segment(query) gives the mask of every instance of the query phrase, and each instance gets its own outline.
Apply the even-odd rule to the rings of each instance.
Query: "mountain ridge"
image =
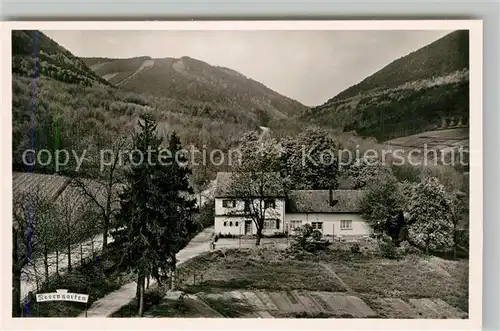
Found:
[[[281,118],[294,115],[304,111],[308,107],[293,99],[282,95],[259,82],[233,69],[221,66],[212,65],[204,61],[187,56],[176,58],[171,57],[155,58],[148,56],[143,56],[124,59],[100,58],[86,58],[82,59],[94,72],[108,81],[126,90],[138,93],[171,98],[192,99],[197,101],[220,103],[252,112],[260,113],[263,117],[276,118]]]
[[[462,117],[468,120],[469,104],[469,31],[457,30],[423,47],[389,63],[378,71],[334,96],[321,105],[306,110],[298,116],[302,120],[325,126],[341,128],[345,131],[354,131],[364,137],[375,137],[379,142],[438,128],[444,117]]]

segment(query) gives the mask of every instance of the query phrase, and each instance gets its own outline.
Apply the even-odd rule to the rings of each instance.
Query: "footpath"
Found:
[[[94,302],[87,310],[87,317],[106,317],[110,316],[124,306],[131,302],[135,298],[137,282],[131,282],[124,285],[119,289]],[[189,242],[188,245],[177,254],[178,266],[189,259],[199,255],[210,250],[210,243],[213,232],[213,226],[202,231]],[[154,285],[155,281],[151,278],[150,282],[150,286]],[[78,316],[81,317],[85,317],[85,312]]]

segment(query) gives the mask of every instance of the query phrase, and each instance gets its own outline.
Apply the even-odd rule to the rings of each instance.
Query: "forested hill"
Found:
[[[307,108],[298,102],[283,96],[231,69],[215,67],[191,58],[153,60],[146,57],[126,60],[113,60],[101,58],[82,60],[40,31],[12,31],[12,88],[13,168],[18,171],[28,171],[21,158],[25,149],[64,149],[78,152],[110,146],[134,129],[140,115],[150,114],[158,124],[158,132],[165,138],[174,131],[179,135],[183,144],[207,149],[207,153],[215,149],[225,151],[237,144],[242,134],[266,125],[268,121],[284,118],[302,111]],[[52,173],[55,169],[36,166],[35,171]],[[33,115],[36,125],[32,127]],[[218,169],[210,169],[212,174]],[[95,72],[102,73],[105,79]],[[103,70],[110,71],[106,75]]]
[[[205,62],[186,56],[179,58],[163,58],[155,59],[145,56],[127,59],[93,58],[83,58],[87,65],[103,78],[124,90],[151,95],[181,100],[192,101],[197,103],[204,102],[215,106],[230,107],[236,110],[256,115],[265,126],[267,120],[281,118],[300,113],[307,108],[301,103],[279,94],[259,82],[249,78],[238,72],[228,68],[211,65]]]
[[[84,62],[41,32],[33,30],[16,30],[12,32],[12,70],[14,74],[18,74],[24,76],[34,76],[36,66],[39,75],[52,78],[67,83],[74,83],[89,86],[95,83],[110,85],[107,81],[103,79],[88,68]],[[36,51],[37,57],[37,64],[33,55]]]
[[[440,125],[444,117],[452,116],[463,117],[461,123],[468,122],[469,106],[469,31],[455,31],[422,48],[394,61],[359,83],[345,90],[321,105],[306,111],[301,116],[304,120],[326,126],[342,128],[347,131],[355,131],[360,135],[374,137],[381,141],[434,129]]]

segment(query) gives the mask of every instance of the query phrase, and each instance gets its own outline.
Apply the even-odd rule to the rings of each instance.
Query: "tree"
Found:
[[[42,254],[45,267],[45,276],[48,280],[48,252],[57,240],[51,233],[52,226],[58,222],[54,218],[54,208],[53,201],[36,187],[33,191],[17,194],[13,198],[13,216],[14,216],[12,228],[13,241],[12,252],[13,262],[12,267],[13,293],[12,298],[13,316],[17,317],[21,316],[21,277],[24,267],[30,264],[33,258],[38,252]]]
[[[193,185],[192,185],[199,196],[198,201],[199,199],[199,207],[203,206],[202,195],[203,191],[207,189],[210,183],[210,175],[205,165],[200,166],[202,167],[198,167],[194,169],[193,168],[191,179]]]
[[[327,131],[321,129],[313,128],[309,128],[294,138],[283,139],[280,144],[280,163],[279,168],[284,178],[291,184],[291,188],[298,189],[336,189],[338,185],[338,148],[337,144]]]
[[[457,256],[457,251],[460,249],[464,249],[468,251],[468,228],[469,224],[468,220],[469,214],[469,207],[468,194],[464,192],[457,192],[453,198],[452,196],[451,209],[452,213],[451,215],[452,229],[453,251],[453,255],[455,259]]]
[[[379,177],[372,180],[369,184],[360,200],[360,210],[363,216],[374,230],[379,233],[384,233],[390,235],[395,245],[399,240],[399,235],[404,225],[404,219],[402,212],[404,205],[404,199],[399,182],[396,179],[390,172],[383,172]]]
[[[442,250],[452,247],[453,243],[453,201],[448,193],[436,177],[425,178],[421,183],[407,184],[404,189],[404,193],[407,198],[405,209],[412,224],[409,227],[409,237],[413,243],[425,249],[428,254],[430,250]]]
[[[150,116],[144,114],[139,121],[140,131],[135,134],[133,140],[136,153],[132,154],[128,160],[128,168],[125,173],[126,187],[120,195],[120,202],[121,208],[117,216],[117,230],[112,232],[117,247],[122,250],[122,264],[125,260],[129,266],[137,272],[138,312],[141,317],[144,311],[144,294],[146,277],[151,276],[161,283],[171,275],[175,269],[176,259],[176,254],[182,247],[186,233],[186,225],[196,201],[189,198],[193,192],[188,183],[189,170],[185,165],[186,157],[181,155],[180,141],[176,134],[172,134],[169,144],[169,155],[166,161],[160,147],[162,139],[156,133],[156,124]]]
[[[123,184],[123,173],[120,162],[121,160],[120,155],[124,148],[128,145],[128,141],[125,136],[121,136],[112,143],[110,151],[111,153],[111,160],[108,167],[99,165],[95,165],[87,170],[94,179],[90,180],[81,177],[76,174],[72,175],[72,185],[76,187],[93,202],[98,209],[101,215],[101,222],[103,238],[102,251],[106,251],[111,223],[119,208],[119,200],[118,193]]]
[[[279,214],[276,208],[274,199],[285,196],[283,185],[279,172],[275,172],[277,165],[279,154],[276,140],[269,138],[264,140],[260,140],[255,133],[248,133],[243,136],[241,140],[241,159],[231,176],[229,185],[231,195],[243,199],[244,203],[243,210],[234,211],[235,215],[240,215],[251,219],[256,229],[256,246],[260,245],[266,220],[275,220]]]
[[[352,164],[348,167],[347,173],[353,183],[353,189],[360,189],[365,187],[371,183],[371,182],[376,181],[382,176],[392,176],[392,171],[390,167],[384,164],[378,159],[375,157],[365,157],[361,159],[358,159]]]
[[[295,230],[296,234],[292,247],[295,249],[310,252],[316,252],[317,250],[325,248],[329,242],[322,238],[322,234],[319,230],[313,229],[310,224],[306,224],[301,227]]]

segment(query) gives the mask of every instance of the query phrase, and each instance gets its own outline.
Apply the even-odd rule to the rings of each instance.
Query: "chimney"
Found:
[[[329,189],[329,204],[331,207],[335,206],[335,205],[338,201],[339,200],[334,200],[333,195],[333,190],[331,189]]]

